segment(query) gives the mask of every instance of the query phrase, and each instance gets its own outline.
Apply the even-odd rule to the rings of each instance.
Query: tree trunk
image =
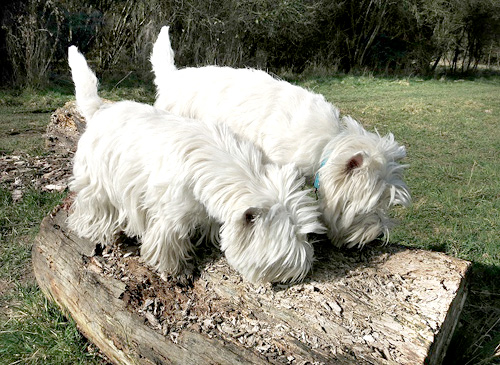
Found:
[[[111,361],[121,364],[246,364],[288,363],[393,364],[438,364],[442,361],[466,296],[466,281],[470,263],[438,253],[411,249],[393,245],[367,247],[362,250],[337,250],[325,241],[316,244],[316,259],[312,272],[303,283],[294,285],[253,285],[243,280],[227,263],[216,247],[199,247],[195,265],[197,269],[191,282],[183,283],[172,280],[164,281],[155,273],[141,263],[136,246],[121,241],[112,249],[103,250],[94,243],[77,237],[66,227],[67,207],[61,206],[44,219],[33,249],[33,264],[37,280],[42,290],[76,321],[81,332],[99,347]]]

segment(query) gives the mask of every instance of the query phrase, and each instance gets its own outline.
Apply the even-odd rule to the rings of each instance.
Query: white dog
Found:
[[[392,134],[383,137],[367,131],[351,117],[340,119],[339,111],[322,96],[274,78],[260,70],[210,66],[177,70],[174,61],[174,54],[169,40],[168,27],[163,27],[154,46],[151,58],[157,89],[156,107],[187,117],[219,122],[230,126],[236,134],[260,147],[270,160],[281,165],[293,162],[304,175],[314,180],[320,200],[320,208],[331,239],[338,245],[361,246],[383,234],[388,241],[389,231],[393,224],[388,215],[389,208],[395,204],[407,205],[410,201],[409,191],[403,180],[403,166],[398,162],[406,156],[405,147],[397,145]]]
[[[76,90],[77,104],[87,121],[86,131],[82,135],[75,155],[73,177],[69,187],[77,194],[69,220],[69,226],[81,236],[108,244],[119,231],[141,240],[141,255],[146,263],[165,273],[179,273],[190,256],[193,246],[190,239],[197,230],[207,232],[214,222],[221,223],[220,245],[231,265],[250,281],[293,281],[302,279],[310,269],[314,251],[306,234],[324,232],[315,200],[302,187],[304,182],[293,165],[263,164],[262,153],[249,142],[239,140],[227,126],[191,120],[176,116],[148,105],[127,101],[104,105],[97,93],[97,79],[76,47],[69,47],[69,61]]]

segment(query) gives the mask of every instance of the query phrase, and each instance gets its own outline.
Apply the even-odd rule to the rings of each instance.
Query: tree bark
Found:
[[[76,101],[68,101],[63,107],[59,108],[51,115],[49,124],[48,124],[45,135],[45,142],[47,149],[51,152],[53,152],[71,155],[76,151],[78,141],[86,126],[85,118],[81,115],[76,105]]]
[[[218,248],[202,246],[198,248],[193,279],[188,283],[162,279],[140,262],[136,245],[118,241],[114,248],[102,250],[99,245],[75,236],[66,226],[67,205],[58,208],[43,221],[32,252],[35,275],[42,290],[75,320],[82,333],[99,347],[111,361],[121,364],[257,364],[278,363],[301,364],[307,363],[374,364],[439,364],[443,359],[466,296],[466,285],[470,263],[440,253],[411,249],[393,245],[373,245],[362,250],[338,250],[325,241],[316,243],[316,260],[312,272],[303,283],[292,285],[253,285],[245,281],[229,266]]]

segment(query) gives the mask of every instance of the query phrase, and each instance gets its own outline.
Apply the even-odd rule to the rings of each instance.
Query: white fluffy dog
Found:
[[[293,165],[263,164],[263,155],[249,142],[239,140],[227,126],[186,119],[144,104],[128,101],[104,104],[97,93],[97,79],[76,47],[69,47],[69,60],[76,91],[77,104],[87,121],[86,131],[82,135],[75,155],[73,177],[69,187],[76,195],[69,221],[70,227],[81,236],[108,244],[119,231],[141,240],[141,255],[146,263],[164,273],[180,273],[194,248],[189,238],[198,230],[206,233],[214,222],[222,224],[220,235],[220,245],[231,265],[250,281],[293,281],[302,279],[310,269],[313,256],[313,249],[306,234],[323,232],[316,203],[302,187],[304,182]]]
[[[228,124],[236,134],[260,147],[270,160],[281,165],[293,162],[305,176],[313,179],[318,193],[323,219],[328,227],[329,236],[337,245],[362,246],[383,234],[388,241],[389,231],[393,224],[388,215],[389,208],[395,204],[407,205],[410,201],[410,193],[403,179],[403,166],[398,162],[406,156],[404,147],[397,144],[392,134],[383,137],[365,130],[360,124],[350,117],[339,118],[339,110],[319,95],[277,79],[262,71],[251,69],[237,69],[226,67],[209,66],[194,68],[177,69],[174,63],[174,54],[169,40],[168,27],[163,27],[154,46],[151,58],[157,89],[156,107],[187,117]]]

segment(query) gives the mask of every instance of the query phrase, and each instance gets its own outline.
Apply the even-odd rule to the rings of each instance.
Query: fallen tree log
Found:
[[[74,100],[66,102],[65,105],[59,108],[51,115],[49,123],[47,126],[45,136],[45,144],[47,149],[52,152],[71,155],[76,151],[78,141],[86,126],[86,121],[79,111]]]
[[[66,227],[67,209],[60,207],[43,221],[32,252],[35,275],[42,290],[75,320],[81,332],[113,362],[123,364],[215,364],[313,363],[378,364],[438,364],[442,361],[466,296],[466,285],[470,263],[440,253],[409,249],[393,245],[368,247],[362,250],[345,251],[334,249],[324,241],[315,247],[317,259],[312,272],[302,284],[252,286],[229,267],[217,248],[202,248],[196,263],[199,270],[189,284],[161,280],[159,276],[141,263],[136,246],[122,242],[112,249],[103,251],[99,245],[77,237]]]

